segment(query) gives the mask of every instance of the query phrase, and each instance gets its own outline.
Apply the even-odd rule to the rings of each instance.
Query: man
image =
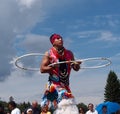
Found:
[[[21,112],[19,108],[17,108],[16,103],[14,101],[10,101],[8,104],[8,108],[10,109],[11,113],[12,114],[21,114]]]
[[[38,107],[38,103],[35,99],[33,102],[32,100],[32,105],[24,111],[24,114],[27,114],[27,111],[28,109],[32,109],[32,114],[40,114],[40,109]]]
[[[49,78],[47,86],[44,94],[42,104],[40,105],[45,105],[45,104],[49,105],[49,102],[52,102],[54,107],[56,107],[59,102],[64,98],[66,99],[71,98],[73,98],[73,96],[70,89],[69,85],[69,81],[70,73],[72,68],[76,71],[77,71],[81,68],[80,67],[81,62],[71,62],[55,65],[50,66],[48,65],[57,62],[68,61],[72,61],[74,60],[74,56],[72,52],[69,50],[65,49],[65,47],[63,45],[63,38],[58,34],[54,34],[50,36],[50,41],[52,45],[52,47],[49,51],[45,52],[45,56],[44,56],[42,61],[41,64],[40,69],[41,73],[47,73],[49,74]]]
[[[32,108],[31,106],[33,113],[34,114],[40,114],[40,109],[38,107],[38,103],[35,99],[32,103]]]
[[[88,104],[88,108],[89,110],[85,113],[88,114],[98,114],[97,110],[94,109],[94,105],[91,103]]]

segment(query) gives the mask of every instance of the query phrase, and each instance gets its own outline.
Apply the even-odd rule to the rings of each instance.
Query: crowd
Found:
[[[8,102],[8,103],[7,107],[2,106],[4,105],[0,104],[0,114],[51,114],[51,112],[50,112],[48,107],[46,106],[48,105],[45,105],[41,107],[40,108],[37,101],[34,101],[30,104],[32,105],[28,107],[23,111],[21,111],[20,108],[19,109],[15,101],[12,101]],[[7,110],[6,112],[5,107],[7,109]]]
[[[16,103],[14,102],[16,101],[10,101],[8,104],[8,110],[6,113],[4,106],[0,104],[0,114],[52,114],[52,113],[49,109],[48,105],[46,105],[39,107],[38,103],[39,102],[35,101],[32,102],[30,107],[28,107],[23,111],[22,111],[18,108]],[[84,107],[81,106],[77,109],[79,110],[79,114],[109,114],[107,111],[107,106],[102,105],[104,106],[102,106],[102,110],[103,111],[99,112],[95,109],[94,104],[90,103],[89,103],[87,108],[88,110],[86,111]],[[110,114],[120,114],[120,110],[116,111],[118,112],[112,113]]]

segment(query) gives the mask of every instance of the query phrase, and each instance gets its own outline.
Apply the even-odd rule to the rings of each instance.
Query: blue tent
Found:
[[[102,114],[102,108],[103,106],[107,106],[107,114],[111,114],[116,112],[116,111],[120,110],[120,104],[119,104],[115,102],[111,102],[107,101],[109,102],[104,102],[100,104],[96,107],[96,109],[98,112],[98,114]]]

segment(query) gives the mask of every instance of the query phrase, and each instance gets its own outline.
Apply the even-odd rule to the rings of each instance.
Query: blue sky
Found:
[[[117,74],[118,78],[120,78],[120,70],[119,72],[120,64],[120,27],[120,2],[116,0],[67,0],[52,0],[48,1],[44,0],[0,0],[0,40],[1,38],[0,47],[0,53],[1,51],[0,61],[1,65],[0,70],[0,92],[1,90],[0,99],[8,101],[10,96],[13,96],[17,102],[37,100],[40,102],[41,96],[44,90],[45,83],[47,82],[48,74],[40,74],[40,72],[34,72],[24,71],[19,69],[15,67],[13,63],[15,58],[24,54],[29,53],[43,53],[51,47],[49,40],[50,34],[57,33],[63,36],[64,42],[64,46],[69,49],[72,50],[76,58],[101,57],[107,57],[112,61],[112,65],[104,68],[97,69],[81,70],[78,72],[72,72],[70,80],[71,84],[70,85],[77,102],[82,102],[86,104],[92,101],[95,105],[104,101],[104,89],[109,71],[112,70]]]

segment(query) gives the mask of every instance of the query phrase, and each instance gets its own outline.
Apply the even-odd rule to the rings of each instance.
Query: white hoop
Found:
[[[81,69],[94,69],[108,66],[109,65],[112,63],[108,58],[98,57],[94,58],[90,58],[82,59],[78,59],[74,61],[65,61],[53,63],[48,65],[49,66],[50,66],[66,63],[71,63],[78,62],[82,62],[81,67]],[[43,56],[46,54],[36,53],[28,53],[30,54],[26,54],[21,56],[17,58],[16,57],[15,64],[16,66],[21,69],[24,70],[37,71],[41,69],[39,68],[25,67],[21,66],[23,65],[18,64],[18,61],[23,58],[25,57],[32,56]],[[82,67],[82,64],[88,61],[93,61],[97,60],[108,62],[101,65],[90,66],[86,66]]]
[[[109,65],[112,63],[108,58],[98,57],[94,58],[90,58],[82,59],[78,59],[74,61],[65,61],[53,63],[48,66],[52,66],[65,63],[72,63],[79,62],[84,63],[88,61],[97,61],[95,60],[100,61],[104,61],[108,62],[100,65],[90,66],[89,67],[87,66],[82,67],[82,66],[81,64],[81,69],[94,69],[108,66]]]
[[[29,53],[24,55],[23,55],[17,58],[16,57],[15,64],[16,66],[21,69],[24,70],[37,71],[39,70],[39,68],[35,68],[27,67],[20,66],[18,63],[19,60],[25,57],[32,56],[44,56],[46,54],[36,53]]]

